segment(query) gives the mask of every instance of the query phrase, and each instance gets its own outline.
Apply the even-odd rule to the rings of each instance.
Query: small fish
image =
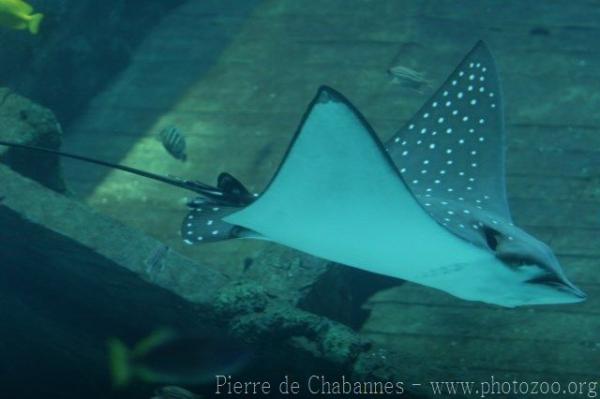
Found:
[[[39,30],[39,25],[43,19],[44,15],[40,13],[33,14],[33,7],[21,0],[0,0],[0,26],[18,30],[23,30],[28,29],[31,34],[37,34]]]
[[[426,79],[424,74],[402,65],[397,65],[389,68],[388,72],[393,78],[391,83],[396,83],[408,88],[415,89],[413,90],[421,91],[430,87],[431,87],[431,82]]]
[[[187,160],[186,148],[187,146],[185,137],[181,131],[181,130],[174,126],[168,126],[161,130],[159,137],[161,141],[163,146],[169,154],[175,158],[184,162]]]
[[[228,374],[240,370],[246,363],[249,358],[249,352],[240,345],[224,337],[205,334],[181,335],[169,329],[161,329],[154,332],[130,349],[120,340],[115,338],[109,340],[108,344],[109,358],[109,363],[114,388],[120,388],[124,387],[134,380],[155,384],[203,385],[213,381],[216,374]]]
[[[176,386],[165,386],[155,390],[154,395],[151,399],[201,399],[202,397],[187,390],[183,388]]]

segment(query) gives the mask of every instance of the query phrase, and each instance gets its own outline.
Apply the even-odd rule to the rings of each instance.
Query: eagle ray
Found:
[[[221,173],[216,187],[197,182],[162,176],[77,155],[4,142],[0,144],[43,151],[115,168],[196,192],[201,196],[188,203],[190,211],[182,223],[181,235],[186,243],[193,244],[236,238],[267,239],[336,262],[377,273],[407,280],[442,290],[459,298],[510,307],[524,305],[570,303],[583,301],[586,295],[568,280],[550,248],[513,224],[505,192],[505,141],[500,86],[494,61],[484,43],[479,41],[434,95],[384,146],[366,120],[348,100],[331,88],[322,86],[310,104],[279,168],[263,193],[259,196],[250,194],[240,182],[227,173]]]

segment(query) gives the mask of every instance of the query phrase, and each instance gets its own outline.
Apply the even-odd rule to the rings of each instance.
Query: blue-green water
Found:
[[[336,396],[337,384],[356,389],[350,397],[379,397],[389,382],[388,396],[439,396],[454,381],[458,391],[471,388],[473,397],[595,397],[598,378],[598,308],[596,300],[600,195],[598,42],[600,11],[596,2],[480,2],[359,0],[293,1],[30,1],[31,11],[20,2],[0,1],[0,140],[74,153],[167,176],[186,189],[91,164],[29,152],[0,149],[0,384],[6,397],[95,398],[149,398],[175,374],[177,384],[206,397],[280,397],[297,380],[297,397]],[[341,92],[372,126],[371,136],[359,129],[349,146],[340,130],[318,120],[310,150],[288,150],[306,110],[322,84]],[[453,109],[463,98],[449,88],[447,101],[438,89],[454,70],[461,86],[458,64],[480,39],[486,41],[499,75],[498,101],[485,96]],[[462,189],[482,194],[470,209],[435,193],[438,183],[449,193],[445,176],[461,161],[461,146],[470,144],[467,124],[483,119],[469,162],[484,165]],[[503,187],[500,157],[506,152],[506,196],[513,223],[549,246],[564,271],[564,277],[546,252],[494,226],[506,210],[490,212],[480,187]],[[485,250],[489,261],[458,268],[453,245],[441,250],[435,229],[422,229],[418,212],[401,213],[420,206],[456,239]],[[114,387],[108,342],[123,341],[131,382]],[[174,126],[185,138],[186,161],[170,155],[161,144],[160,132]],[[268,187],[273,194],[256,220],[230,217]],[[390,212],[391,185],[401,181],[406,192],[423,197]],[[147,350],[132,349],[166,327],[194,344],[177,340],[147,344]],[[382,178],[380,140],[389,152],[390,177]],[[27,14],[43,13],[37,34],[29,33]],[[506,135],[505,147],[489,141],[503,124]],[[420,165],[413,177],[400,162],[405,157]],[[427,113],[436,123],[422,126],[410,121]],[[287,171],[279,167],[286,155],[297,165]],[[202,355],[202,368],[196,368],[187,355]],[[436,136],[457,134],[451,147]],[[278,169],[286,184],[269,183]],[[428,213],[427,202],[439,207],[446,214]],[[556,304],[582,299],[575,285],[588,295],[582,303]],[[245,392],[216,395],[235,388],[238,381]],[[342,111],[331,124],[346,126]],[[485,98],[486,114],[473,119]],[[236,179],[217,180],[223,171]],[[258,236],[268,240],[233,239]],[[151,376],[140,369],[160,370]],[[496,305],[526,305],[512,309]]]

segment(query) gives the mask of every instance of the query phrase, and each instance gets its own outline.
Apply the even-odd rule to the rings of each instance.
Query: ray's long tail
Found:
[[[46,148],[8,142],[4,141],[0,141],[0,145],[9,147],[50,154],[94,164],[123,171],[177,187],[195,192],[212,200],[218,201],[222,200],[224,196],[222,191],[217,187],[212,186],[196,181],[191,181],[183,179],[167,177],[127,166],[108,162],[80,155],[67,153]]]

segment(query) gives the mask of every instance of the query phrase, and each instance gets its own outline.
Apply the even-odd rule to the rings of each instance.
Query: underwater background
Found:
[[[168,327],[185,337],[231,335],[231,345],[245,361],[230,374],[240,381],[272,381],[274,387],[288,375],[305,385],[311,375],[322,375],[330,381],[404,381],[403,397],[478,397],[482,395],[434,394],[430,381],[505,381],[559,383],[561,392],[534,396],[595,397],[600,374],[600,314],[598,264],[600,248],[600,1],[290,0],[45,0],[30,0],[31,8],[45,16],[36,35],[0,23],[0,139],[62,150],[158,173],[214,184],[219,173],[228,171],[253,192],[261,192],[279,165],[309,102],[323,83],[345,94],[365,116],[385,141],[419,109],[478,40],[485,40],[495,58],[502,85],[507,136],[507,192],[515,223],[551,246],[571,280],[589,295],[585,303],[508,309],[458,299],[438,290],[341,266],[264,241],[234,240],[195,246],[186,245],[178,234],[191,193],[107,168],[0,147],[0,398],[123,398],[178,397],[154,392],[165,384],[160,378],[136,379],[117,389],[111,379],[110,340],[116,338],[132,348],[157,331]],[[158,135],[172,125],[186,136],[186,162],[166,153]],[[214,383],[179,384],[205,397],[216,397]],[[274,389],[267,395],[234,394],[229,397],[285,397]],[[0,0],[0,16],[12,8],[11,1]],[[211,338],[199,352],[220,348]],[[495,397],[528,397],[513,390]],[[176,373],[186,366],[174,360]],[[314,397],[304,388],[298,397]]]

